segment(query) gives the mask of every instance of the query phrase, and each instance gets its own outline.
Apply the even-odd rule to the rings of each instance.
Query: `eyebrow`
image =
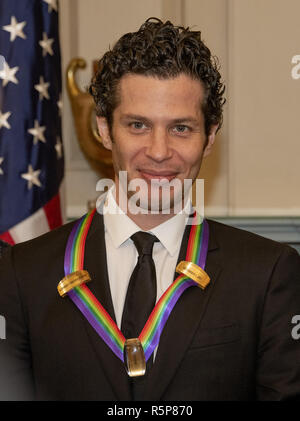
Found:
[[[121,115],[121,117],[122,120],[128,119],[127,120],[131,119],[133,120],[137,120],[149,122],[151,121],[147,118],[143,116],[134,114],[125,114]]]
[[[199,121],[196,119],[192,117],[187,117],[189,116],[180,118],[172,119],[169,121],[174,124],[182,124],[184,123],[199,124]],[[122,121],[123,120],[129,120],[129,119],[142,121],[147,122],[152,122],[148,118],[141,115],[133,114],[125,114],[121,116]]]
[[[172,122],[176,124],[185,123],[199,124],[199,121],[197,119],[190,117],[183,117],[185,118],[180,118],[172,120]]]

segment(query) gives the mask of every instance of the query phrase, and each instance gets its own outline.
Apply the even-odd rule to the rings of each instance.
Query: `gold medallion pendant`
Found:
[[[185,261],[181,261],[177,266],[176,268],[176,272],[187,276],[191,279],[195,281],[202,289],[205,289],[207,285],[208,285],[210,281],[210,277],[208,275],[204,270],[194,263],[192,262]]]
[[[85,270],[81,270],[74,272],[64,277],[59,283],[57,289],[61,297],[64,297],[69,291],[78,286],[84,283],[91,281],[91,279],[89,273]]]
[[[143,348],[141,343],[138,338],[133,338],[125,340],[124,351],[124,359],[125,367],[127,372],[130,377],[134,377],[143,376],[146,371],[146,362]]]

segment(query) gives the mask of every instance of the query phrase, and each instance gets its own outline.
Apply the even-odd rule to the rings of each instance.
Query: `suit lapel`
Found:
[[[90,274],[92,280],[88,285],[89,288],[115,322],[115,317],[109,284],[106,257],[105,235],[104,231],[103,216],[96,213],[93,219],[88,235],[86,243],[84,267]],[[92,346],[94,349],[101,363],[103,370],[111,384],[113,391],[119,400],[130,400],[129,378],[125,370],[124,364],[120,361],[92,327],[86,319],[85,321],[85,327]]]
[[[205,290],[196,287],[192,287],[185,291],[178,301],[165,326],[161,336],[155,361],[148,378],[145,393],[145,400],[159,400],[173,377],[190,344],[195,333],[201,321],[221,268],[219,260],[218,246],[212,232],[210,232],[207,260],[205,269],[211,279],[210,283]],[[178,262],[185,259],[190,227],[189,225],[185,231],[182,242]]]

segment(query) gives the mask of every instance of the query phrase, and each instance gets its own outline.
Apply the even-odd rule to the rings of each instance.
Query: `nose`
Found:
[[[152,131],[149,142],[149,144],[146,149],[146,156],[157,162],[161,162],[168,159],[172,157],[172,150],[170,147],[168,136],[164,129],[156,129]]]

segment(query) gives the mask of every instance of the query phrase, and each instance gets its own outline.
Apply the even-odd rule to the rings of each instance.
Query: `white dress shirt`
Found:
[[[114,187],[108,191],[104,207],[104,220],[107,263],[109,282],[116,319],[117,324],[120,329],[123,310],[129,281],[138,259],[138,253],[134,244],[130,237],[135,233],[142,230],[118,207],[114,197]],[[183,212],[177,214],[165,222],[148,231],[157,237],[159,241],[154,243],[153,252],[152,254],[156,269],[157,287],[157,301],[171,284],[174,278],[174,274],[179,254],[181,243],[187,220],[186,211],[191,208],[191,203],[188,202]]]

